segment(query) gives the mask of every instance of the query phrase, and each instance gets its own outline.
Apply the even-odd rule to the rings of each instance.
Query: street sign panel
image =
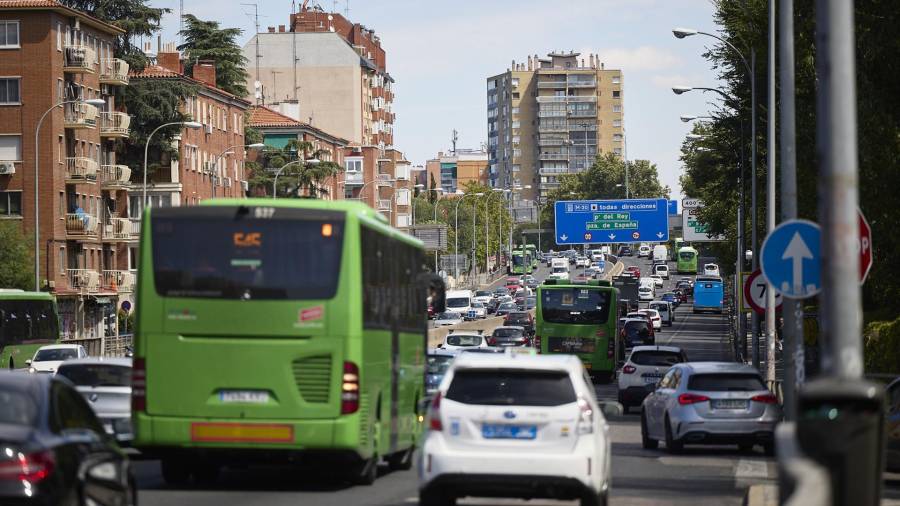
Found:
[[[678,201],[676,200],[669,200],[668,203],[668,215],[670,216],[674,216],[678,214]]]
[[[769,289],[765,279],[761,274],[761,270],[757,270],[747,276],[743,285],[744,300],[752,310],[760,314],[765,313],[766,303],[766,290]],[[780,309],[783,302],[783,296],[776,292],[776,309]]]
[[[819,225],[810,221],[796,219],[783,222],[768,235],[763,243],[760,256],[762,273],[775,290],[789,298],[806,298],[817,294],[821,289],[821,253],[820,249],[821,231]]]
[[[626,200],[581,201],[556,201],[555,206],[555,233],[556,243],[560,245],[572,244],[666,242],[669,238],[667,199],[630,199]]]
[[[699,211],[703,206],[703,202],[696,199],[684,199],[691,207],[684,206],[682,214],[682,236],[685,242],[716,242],[725,241],[726,237],[723,235],[712,236],[708,234],[708,226],[699,220]]]
[[[421,240],[424,244],[424,248],[428,251],[441,251],[447,249],[447,225],[439,224],[424,224],[411,227],[411,235]]]
[[[872,266],[873,261],[872,248],[872,233],[871,228],[861,210],[858,208],[859,236],[857,246],[860,256],[859,262],[860,270],[860,284],[864,283],[867,276]]]
[[[682,200],[682,209],[692,209],[704,206],[703,205],[702,201],[698,199],[692,198],[686,198]]]

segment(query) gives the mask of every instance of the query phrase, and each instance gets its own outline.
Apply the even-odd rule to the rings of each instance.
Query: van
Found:
[[[674,319],[674,312],[672,303],[665,301],[653,301],[649,303],[649,309],[654,309],[659,313],[663,325],[668,326],[672,326]]]
[[[645,244],[641,244],[638,251],[638,256],[639,258],[650,257],[651,251],[651,250],[650,246]]]
[[[590,257],[591,261],[599,261],[603,259],[603,253],[601,249],[595,249],[590,251]]]
[[[653,266],[653,273],[660,276],[662,279],[667,280],[669,279],[669,270],[668,265],[664,264],[658,264]]]
[[[474,294],[471,290],[455,290],[446,292],[446,307],[448,312],[454,312],[459,313],[464,316],[466,316],[471,308]]]
[[[668,248],[664,245],[656,245],[653,249],[652,257],[653,261],[659,261],[665,263],[668,259]]]
[[[563,258],[557,258],[552,260],[551,265],[551,271],[548,278],[552,279],[565,280],[570,280],[569,271],[569,264],[567,260]]]

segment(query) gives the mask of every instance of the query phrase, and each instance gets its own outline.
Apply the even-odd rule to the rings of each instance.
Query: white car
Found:
[[[645,258],[650,257],[652,251],[649,245],[641,245],[639,248],[638,253],[638,257],[643,257]]]
[[[486,318],[487,314],[487,308],[485,304],[480,302],[473,301],[470,306],[468,311],[463,318],[468,321]]]
[[[457,498],[473,496],[502,496],[528,499],[532,498],[581,499],[581,505],[606,505],[609,492],[611,451],[608,425],[595,396],[594,388],[579,358],[572,355],[536,355],[520,349],[511,349],[502,354],[463,353],[453,362],[442,381],[428,411],[425,434],[418,462],[419,504],[425,506],[453,504]]]
[[[654,274],[649,277],[653,280],[655,289],[656,288],[663,288],[664,284],[664,281],[662,277],[658,274]]]
[[[29,373],[46,373],[55,374],[60,365],[67,360],[87,358],[87,353],[85,349],[82,345],[68,344],[61,344],[59,345],[48,345],[40,347],[35,353],[32,359],[25,361]]]
[[[474,348],[484,348],[488,347],[487,341],[480,331],[457,331],[451,330],[445,337],[443,342],[438,347],[439,349],[451,352],[459,352],[465,349]]]
[[[116,438],[120,445],[129,445],[133,438],[131,418],[132,370],[132,358],[119,358],[97,357],[99,358],[75,359],[66,361],[59,366],[57,375],[69,379],[95,412],[107,433]]]
[[[631,406],[640,406],[646,396],[654,389],[656,384],[673,364],[687,362],[687,356],[679,347],[659,346],[635,346],[623,366],[618,377],[618,400],[623,406],[626,414]]]
[[[654,274],[659,275],[662,279],[666,280],[670,279],[670,274],[669,270],[668,265],[664,264],[658,264],[653,267]]]
[[[582,256],[580,256],[576,258],[575,265],[576,268],[586,268],[590,266],[590,259],[586,257]]]
[[[704,265],[704,275],[707,276],[716,276],[716,277],[720,276],[719,267],[715,264],[710,263]]]
[[[475,292],[475,294],[472,298],[473,302],[479,302],[485,305],[489,304],[494,297],[493,292],[480,290]]]
[[[654,328],[654,331],[662,331],[662,319],[660,313],[655,309],[639,309],[638,312],[649,316]]]
[[[458,324],[463,323],[464,319],[461,313],[450,311],[438,314],[435,319],[434,322],[435,327],[449,326]]]
[[[639,301],[651,301],[655,299],[655,291],[653,287],[648,285],[641,285],[638,290],[639,297]]]

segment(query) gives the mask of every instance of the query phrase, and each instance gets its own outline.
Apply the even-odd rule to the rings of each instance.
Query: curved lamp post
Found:
[[[284,170],[286,168],[290,166],[299,164],[304,165],[306,164],[313,165],[320,163],[318,159],[312,158],[314,159],[302,160],[295,160],[287,163],[280,167],[275,173],[273,184],[273,194],[272,198],[275,199],[277,198],[277,184],[278,178]]]
[[[454,263],[455,279],[458,280],[459,276],[458,253],[458,209],[461,202],[467,197],[472,196],[479,197],[483,195],[483,193],[474,193],[470,194],[465,194],[461,195],[456,204],[455,209],[455,229],[454,227],[455,250]],[[474,222],[474,214],[473,216],[473,224]]]
[[[263,149],[267,146],[262,143],[252,143],[254,144],[242,145],[237,145],[229,147],[221,153],[215,157],[213,164],[216,168],[216,171],[218,171],[218,164],[221,158],[230,154],[234,154],[233,150],[240,147],[254,149]],[[215,185],[215,175],[211,175],[211,198],[215,198],[216,194]]]
[[[194,121],[186,121],[182,122],[172,122],[161,125],[152,131],[148,137],[145,146],[143,169],[142,209],[143,214],[143,209],[147,207],[147,181],[149,144],[153,136],[161,129],[169,126],[180,125],[193,129],[198,129],[202,127],[201,123]]]

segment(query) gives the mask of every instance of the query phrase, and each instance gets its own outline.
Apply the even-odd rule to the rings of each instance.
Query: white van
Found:
[[[454,312],[459,313],[464,316],[466,316],[471,308],[473,300],[473,292],[470,290],[455,290],[446,292],[446,310],[449,312]]]
[[[570,280],[569,271],[569,264],[567,260],[563,258],[554,258],[551,263],[551,271],[548,277],[551,279],[566,280]]]
[[[669,269],[667,264],[657,264],[653,266],[653,274],[659,275],[662,279],[666,280],[670,279]]]
[[[653,249],[653,255],[652,257],[653,261],[667,262],[668,258],[668,251],[666,245],[656,245]]]
[[[603,253],[601,249],[595,249],[590,251],[590,258],[592,262],[595,261],[601,261],[603,258]]]
[[[638,251],[638,257],[641,258],[646,257],[650,257],[651,251],[651,249],[649,245],[645,244],[641,244]]]

